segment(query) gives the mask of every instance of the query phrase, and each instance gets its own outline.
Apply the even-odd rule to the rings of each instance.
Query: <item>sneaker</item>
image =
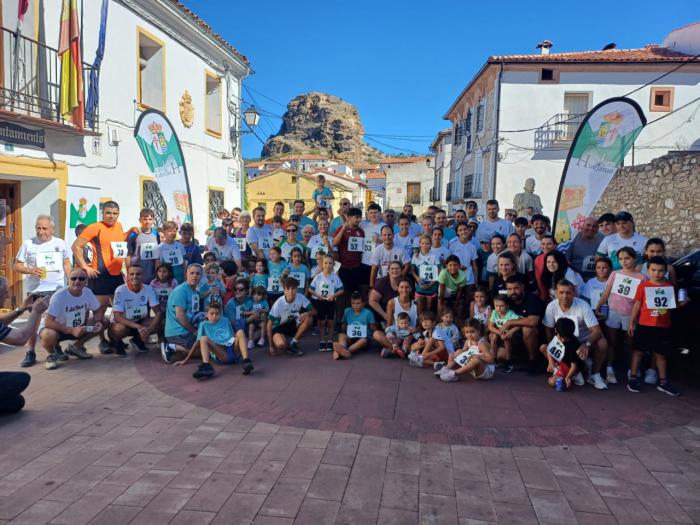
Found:
[[[446,363],[444,362],[436,362],[433,364],[433,368],[435,371],[439,371],[443,369],[446,365]]]
[[[332,339],[328,339],[326,343],[326,351],[328,352],[332,352],[333,350],[333,346],[334,342]]]
[[[618,384],[617,379],[613,367],[607,367],[606,374],[606,382],[609,384]]]
[[[391,350],[387,348],[382,348],[380,355],[381,357],[386,359],[395,357],[394,356],[394,352]]]
[[[36,362],[36,355],[34,351],[30,350],[28,351],[27,351],[24,358],[20,364],[21,367],[24,368],[33,366]]]
[[[60,347],[57,347],[55,350],[56,359],[59,361],[67,361],[69,360],[69,356],[64,353]]]
[[[249,350],[253,350],[255,346],[255,342],[253,340],[249,340],[247,344],[248,351]]]
[[[126,350],[126,346],[124,343],[120,342],[114,344],[114,353],[115,357],[124,358],[128,357],[127,356]]]
[[[458,381],[458,377],[455,371],[450,369],[446,369],[446,372],[440,374],[440,380],[446,382],[451,382]]]
[[[148,349],[143,341],[140,337],[136,336],[132,337],[130,342],[133,347],[140,353],[147,353]]]
[[[320,341],[318,351],[321,352],[326,352],[327,350],[327,343],[324,341]]]
[[[410,361],[409,364],[416,367],[423,367],[423,357],[424,356],[413,353],[415,354],[410,354],[414,356],[412,360],[410,356],[409,357]]]
[[[67,347],[65,354],[75,357],[81,360],[90,359],[93,357],[92,354],[88,353],[83,347],[76,346],[72,344]]]
[[[57,368],[58,368],[58,361],[57,356],[53,353],[47,356],[45,363],[45,368],[48,370],[53,370]]]
[[[298,357],[303,355],[303,352],[298,348],[298,344],[295,340],[289,344],[285,352],[293,356]]]
[[[257,346],[264,347],[266,343],[266,341],[264,337],[261,337],[257,342]]]
[[[573,379],[576,386],[582,386],[586,383],[585,382],[584,378],[581,372],[578,372],[574,377]]]
[[[173,360],[173,355],[176,349],[175,345],[165,342],[161,342],[160,346],[161,348],[161,354],[163,359],[166,364],[172,364]]]
[[[100,341],[100,342],[98,347],[101,354],[112,354],[114,350],[110,342],[104,341]]]
[[[511,361],[506,361],[504,364],[503,368],[503,372],[506,373],[512,373],[514,370],[514,366]]]
[[[647,369],[644,375],[644,382],[645,384],[656,385],[658,381],[658,374],[656,370],[654,369]]]
[[[667,381],[661,382],[657,385],[657,390],[665,393],[671,396],[676,397],[680,395],[680,391],[674,387]]]
[[[598,372],[589,376],[588,382],[596,388],[596,389],[601,390],[607,389],[607,385]]]
[[[639,393],[641,389],[640,383],[638,379],[634,378],[630,378],[627,384],[627,388],[630,392]]]
[[[641,380],[642,376],[641,369],[638,369],[637,375],[637,379]],[[627,376],[628,382],[631,378],[631,369],[628,369],[627,372]]]
[[[211,378],[215,375],[215,371],[213,367],[208,363],[203,363],[198,366],[198,370],[193,373],[193,378],[199,380]]]
[[[249,375],[254,369],[252,362],[249,358],[245,358],[242,363],[243,371],[243,375]]]

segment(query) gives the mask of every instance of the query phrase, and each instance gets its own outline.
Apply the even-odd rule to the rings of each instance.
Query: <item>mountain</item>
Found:
[[[350,162],[364,162],[377,163],[385,154],[364,143],[364,128],[356,107],[332,95],[318,92],[311,92],[299,95],[289,102],[278,133],[268,138],[260,155],[265,158],[294,154],[317,154]]]

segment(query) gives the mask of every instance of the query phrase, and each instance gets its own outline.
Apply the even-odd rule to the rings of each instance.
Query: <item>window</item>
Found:
[[[262,209],[266,211],[267,207],[267,203],[265,202],[258,202],[257,205],[257,207],[261,207]]]
[[[476,132],[479,133],[483,131],[484,127],[484,123],[485,103],[483,99],[481,99],[477,107],[476,122]]]
[[[462,121],[458,121],[455,126],[454,131],[454,144],[456,145],[460,145],[461,143],[462,138],[463,126]]]
[[[474,176],[473,174],[469,174],[464,177],[464,187],[463,198],[470,198],[473,194],[473,190]]]
[[[163,223],[167,221],[167,207],[156,181],[149,178],[142,178],[142,207],[152,209],[155,215],[154,220],[154,225],[157,227],[161,227]]]
[[[138,50],[137,101],[143,107],[165,111],[165,50],[163,42],[139,28],[138,33]]]
[[[469,110],[466,117],[465,122],[466,149],[467,153],[471,152],[472,148],[472,130],[471,132],[472,126],[471,122],[472,120],[472,114],[471,110]]]
[[[221,78],[212,73],[206,72],[205,77],[205,128],[208,133],[220,137],[222,130],[222,85]]]
[[[407,183],[406,200],[406,204],[421,204],[421,183]]]
[[[546,81],[550,81],[554,80],[554,71],[551,69],[542,69],[541,72],[541,80]]]
[[[650,107],[650,111],[661,112],[672,112],[674,95],[674,87],[651,87]]]
[[[208,188],[209,204],[209,224],[213,224],[217,216],[218,211],[224,209],[224,190],[220,188],[212,188]]]
[[[590,97],[589,93],[565,93],[564,98],[564,112],[561,118],[559,129],[557,135],[557,140],[572,141],[579,127],[589,110],[589,101]]]

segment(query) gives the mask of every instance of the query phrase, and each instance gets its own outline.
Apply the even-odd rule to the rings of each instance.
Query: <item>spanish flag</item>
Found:
[[[82,60],[80,49],[80,35],[78,19],[77,0],[63,0],[62,6],[59,45],[58,51],[61,62],[60,103],[60,111],[62,118],[69,120],[77,127],[81,129],[84,127],[84,98]]]

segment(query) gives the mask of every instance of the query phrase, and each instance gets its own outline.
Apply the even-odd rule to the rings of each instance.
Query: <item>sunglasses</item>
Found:
[[[239,287],[235,288],[235,291],[246,291],[246,289],[242,287]]]
[[[86,281],[86,277],[70,277],[70,281],[79,281],[81,282]]]
[[[286,230],[288,232],[296,232],[299,230],[295,228],[291,228]]]

